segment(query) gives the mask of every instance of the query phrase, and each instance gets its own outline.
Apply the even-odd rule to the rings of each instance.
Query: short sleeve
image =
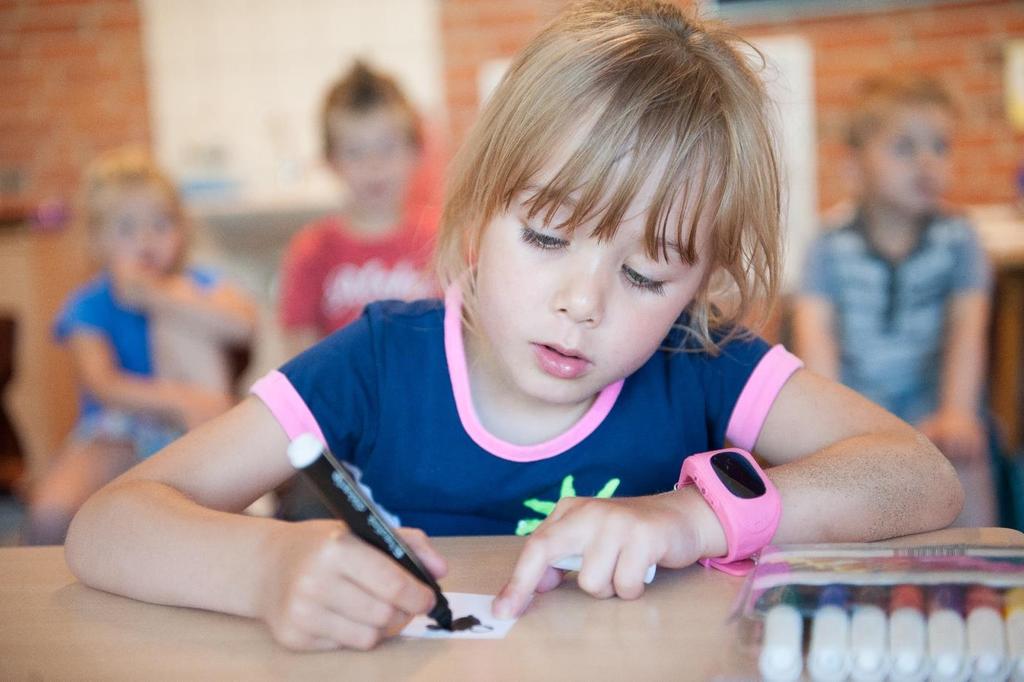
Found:
[[[957,293],[966,293],[974,291],[987,291],[991,286],[992,275],[991,268],[988,258],[974,230],[965,224],[961,237],[957,243],[958,252],[954,261],[959,265],[954,270],[953,290]]]
[[[723,445],[727,440],[737,447],[753,449],[765,419],[778,394],[793,373],[802,366],[802,362],[780,345],[772,347],[762,339],[755,337],[735,340],[728,343],[717,356],[705,358],[701,374],[704,389],[710,442]]]
[[[282,264],[278,307],[280,323],[287,329],[319,326],[319,307],[321,299],[320,246],[317,231],[307,228],[298,234],[289,245]]]
[[[74,334],[80,331],[86,331],[98,333],[105,333],[108,323],[108,314],[107,308],[93,286],[89,286],[75,292],[65,303],[55,319],[52,330],[54,338],[60,343],[64,343]]]
[[[322,438],[335,455],[350,462],[356,452],[371,447],[377,433],[378,378],[372,328],[368,316],[364,315],[350,325],[332,334],[258,381],[251,392],[263,401],[291,439],[306,430]]]
[[[821,297],[831,299],[835,298],[835,286],[830,275],[833,270],[829,265],[830,256],[829,241],[826,235],[822,235],[811,244],[807,252],[804,263],[800,288],[802,294]]]

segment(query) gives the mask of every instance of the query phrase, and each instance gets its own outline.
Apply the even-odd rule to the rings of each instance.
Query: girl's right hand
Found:
[[[354,536],[342,522],[318,520],[282,525],[272,539],[274,562],[266,576],[260,613],[278,642],[292,650],[372,649],[384,638],[398,633],[414,615],[427,613],[436,601],[432,591],[382,552]],[[431,546],[422,532],[414,529],[399,529],[404,538],[435,577],[442,577],[447,569],[446,562]]]

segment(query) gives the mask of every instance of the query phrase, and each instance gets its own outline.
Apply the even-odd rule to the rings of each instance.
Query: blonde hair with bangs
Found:
[[[735,323],[746,317],[759,294],[771,298],[776,293],[780,256],[780,202],[777,157],[763,85],[731,34],[688,18],[670,4],[635,1],[581,3],[570,7],[526,46],[490,99],[453,162],[438,238],[436,261],[439,279],[444,287],[470,273],[463,287],[466,322],[472,326],[473,266],[483,227],[521,192],[539,183],[537,175],[583,121],[594,121],[588,135],[556,173],[526,200],[531,217],[541,213],[548,221],[561,206],[572,206],[571,216],[558,227],[570,232],[585,222],[597,221],[592,233],[600,239],[612,236],[646,178],[658,168],[662,174],[647,214],[644,245],[650,257],[668,256],[668,242],[675,242],[683,262],[696,263],[696,224],[709,219],[713,227],[708,249],[708,277],[689,308],[688,334],[709,352],[740,332]],[[710,300],[717,289],[734,289],[734,304],[729,312]],[[673,223],[669,216],[690,214]],[[726,331],[713,339],[712,330]]]

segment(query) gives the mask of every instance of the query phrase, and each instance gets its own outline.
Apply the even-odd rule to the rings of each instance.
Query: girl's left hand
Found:
[[[506,618],[518,615],[526,606],[534,593],[548,591],[560,583],[563,572],[550,566],[559,560],[574,555],[582,555],[582,565],[577,581],[581,589],[599,598],[618,597],[634,600],[644,592],[643,577],[651,564],[675,568],[686,566],[705,556],[725,555],[724,533],[714,513],[693,487],[679,491],[651,496],[611,499],[573,497],[560,500],[552,513],[527,540],[509,581],[495,599],[493,610],[496,617]]]

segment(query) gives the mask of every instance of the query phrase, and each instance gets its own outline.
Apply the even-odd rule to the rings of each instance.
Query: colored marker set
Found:
[[[910,584],[888,587],[833,584],[818,588],[792,585],[774,588],[762,596],[765,613],[758,667],[763,678],[771,681],[798,680],[806,668],[807,677],[815,681],[848,680],[1004,680],[1024,674],[1024,590],[1018,587],[1004,592],[984,585],[941,585],[924,587]]]
[[[1024,551],[1018,549],[960,546],[936,546],[907,549],[875,545],[810,545],[766,549],[746,584],[739,614],[757,646],[757,667],[763,679],[779,682],[803,678],[819,681],[844,680],[948,681],[1024,679]]]

